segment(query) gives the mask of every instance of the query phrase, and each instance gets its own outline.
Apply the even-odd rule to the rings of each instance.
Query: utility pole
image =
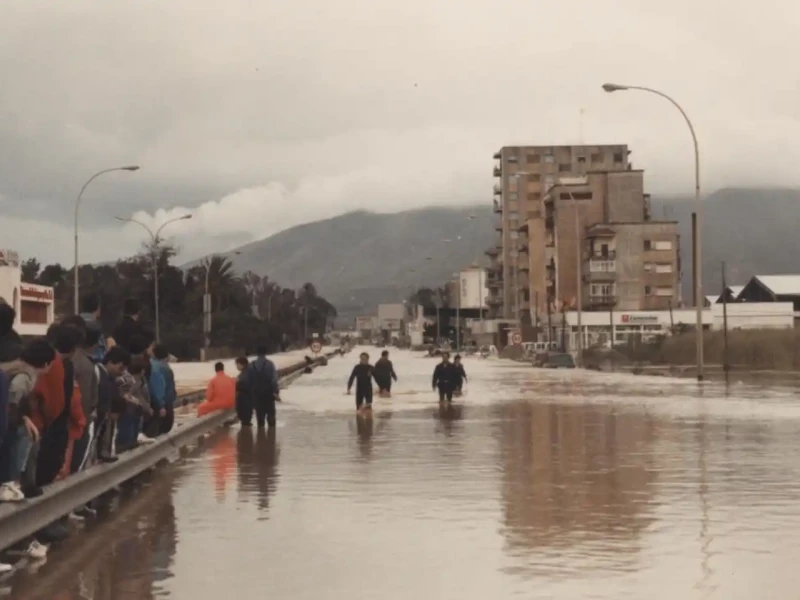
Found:
[[[727,379],[729,370],[728,339],[727,299],[726,268],[725,261],[722,261],[721,270],[722,268],[722,287],[723,309],[723,371]]]
[[[571,190],[569,192],[575,214],[576,256],[576,289],[577,311],[577,328],[578,332],[577,355],[577,366],[581,367],[582,363],[583,335],[582,322],[582,240],[580,229],[580,216],[577,202]]]

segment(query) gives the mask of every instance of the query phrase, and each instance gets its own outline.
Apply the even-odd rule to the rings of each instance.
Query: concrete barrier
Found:
[[[200,437],[221,426],[231,418],[233,411],[222,411],[179,423],[170,433],[160,437],[153,443],[141,446],[120,455],[117,462],[109,464],[100,464],[47,486],[42,496],[19,503],[0,503],[0,549],[5,549],[26,538],[119,485],[130,480],[172,456],[180,449],[195,444]],[[292,380],[304,372],[308,366],[308,361],[303,361],[277,370],[281,381]],[[339,355],[339,350],[328,353],[325,357]],[[321,364],[320,357],[311,363],[316,366]],[[202,396],[203,392],[198,392],[189,396]]]

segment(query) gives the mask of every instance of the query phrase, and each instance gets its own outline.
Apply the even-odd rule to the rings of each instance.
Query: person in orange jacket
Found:
[[[231,410],[235,407],[236,387],[236,381],[224,373],[224,366],[222,362],[215,363],[215,375],[208,384],[207,388],[205,401],[198,406],[197,411],[197,416],[201,417],[215,411],[220,411]]]

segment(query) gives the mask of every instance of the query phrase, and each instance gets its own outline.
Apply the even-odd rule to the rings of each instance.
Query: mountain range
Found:
[[[294,227],[226,253],[239,273],[248,270],[268,276],[282,286],[297,288],[310,281],[346,317],[373,312],[378,302],[399,302],[420,286],[440,286],[457,271],[475,262],[486,264],[484,250],[495,242],[494,219],[490,204],[458,208],[430,208],[393,213],[355,212]],[[728,284],[744,283],[754,274],[797,273],[797,225],[800,221],[800,191],[791,189],[754,189],[728,188],[715,192],[704,199],[702,229],[704,294],[714,294],[721,288],[721,262],[726,260]],[[687,198],[653,197],[652,204],[654,219],[676,220],[680,224],[684,298],[689,299],[691,291],[691,215],[696,203]]]

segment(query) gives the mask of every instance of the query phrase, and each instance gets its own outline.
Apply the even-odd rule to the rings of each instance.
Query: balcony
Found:
[[[499,295],[493,296],[495,295],[491,295],[486,298],[487,305],[492,306],[501,306],[503,303],[503,299]]]
[[[504,225],[502,220],[499,220],[495,221],[495,230],[498,231],[502,232],[504,228]]]
[[[502,175],[502,168],[500,163],[494,165],[493,170],[493,175],[496,177],[501,177]]]
[[[616,278],[616,262],[614,259],[593,257],[583,263],[583,277],[585,281],[614,281]]]
[[[612,294],[590,294],[588,297],[588,308],[597,310],[612,307],[616,304],[616,296]]]
[[[499,184],[495,184],[493,187],[493,191],[495,195],[502,195],[502,186]]]
[[[498,246],[495,246],[488,248],[485,252],[486,255],[490,257],[494,257],[498,256],[501,252],[502,248]]]
[[[501,151],[497,151],[497,152],[493,154],[493,159],[498,160],[502,159],[501,158]]]
[[[493,212],[496,214],[502,214],[503,210],[502,205],[497,199],[493,200]]]

